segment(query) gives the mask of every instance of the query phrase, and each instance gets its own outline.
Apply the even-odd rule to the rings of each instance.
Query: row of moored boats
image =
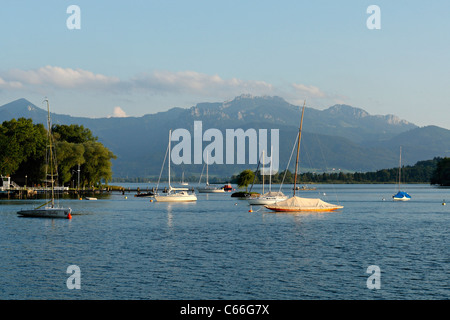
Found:
[[[297,140],[297,156],[294,179],[294,191],[292,197],[288,197],[281,192],[274,192],[271,190],[265,194],[263,184],[263,193],[246,197],[250,205],[262,205],[271,210],[277,212],[300,212],[305,211],[322,212],[333,211],[344,208],[343,206],[328,203],[318,198],[303,198],[295,195],[296,191],[300,189],[296,186],[298,164],[303,118],[305,107],[304,103],[301,118]],[[48,179],[51,183],[51,192],[50,201],[37,208],[33,209],[20,210],[18,213],[20,216],[35,217],[66,218],[71,219],[72,208],[60,208],[55,205],[54,180],[55,182],[57,177],[56,166],[56,158],[52,144],[53,138],[51,132],[50,113],[47,99],[49,151],[48,149],[49,169]],[[153,197],[158,202],[188,202],[197,201],[197,196],[187,188],[175,188],[170,185],[170,160],[168,160],[168,169],[169,187],[163,193],[147,194]],[[199,193],[221,193],[229,190],[232,186],[228,185],[222,187],[209,185],[208,180],[208,166],[206,186],[197,189]],[[406,192],[400,191],[392,198],[397,201],[406,201],[412,199]],[[169,130],[169,143],[168,150],[170,159],[170,152],[171,132]],[[400,169],[401,167],[401,148],[400,150]],[[400,170],[399,172],[399,187],[400,185]]]

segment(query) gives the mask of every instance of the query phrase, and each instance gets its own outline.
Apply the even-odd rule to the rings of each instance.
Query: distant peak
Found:
[[[369,113],[364,110],[360,108],[356,108],[349,105],[341,104],[337,104],[325,110],[332,114],[342,114],[351,115],[357,117],[364,117],[369,116]]]
[[[11,102],[14,103],[19,102],[23,103],[21,102],[26,103],[31,103],[31,102],[24,98],[20,98]]]
[[[408,121],[401,119],[397,116],[389,114],[390,115],[381,116],[379,117],[383,117],[387,122],[388,123],[394,125],[408,125],[410,124]]]
[[[8,110],[8,112],[11,112],[16,113],[21,116],[26,116],[31,112],[35,113],[36,112],[40,112],[45,110],[41,109],[28,100],[24,98],[20,98],[20,99],[15,100],[2,106],[1,105],[2,110]]]
[[[255,97],[251,94],[242,94],[239,96],[235,97],[234,101],[235,100],[248,99],[252,99]]]
[[[24,98],[20,98],[15,100],[7,104],[22,105],[33,105],[33,103],[28,100]]]

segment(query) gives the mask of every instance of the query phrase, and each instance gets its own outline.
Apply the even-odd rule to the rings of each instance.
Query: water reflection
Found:
[[[174,227],[173,226],[173,222],[172,205],[173,205],[172,203],[168,203],[167,208],[167,226],[170,228]]]

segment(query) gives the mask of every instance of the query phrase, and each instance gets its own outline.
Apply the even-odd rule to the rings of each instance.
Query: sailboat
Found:
[[[331,204],[317,198],[304,198],[295,196],[296,191],[297,175],[298,164],[301,138],[303,119],[305,107],[305,102],[304,102],[298,136],[297,153],[294,181],[293,196],[286,200],[267,205],[264,206],[272,211],[281,212],[325,212],[334,211],[338,209],[342,209],[343,206]]]
[[[184,173],[183,171],[182,176],[181,185],[189,185],[187,181],[186,183],[184,180]]]
[[[195,193],[189,193],[187,188],[175,188],[171,187],[170,180],[170,174],[171,152],[171,130],[169,130],[169,136],[168,153],[169,157],[168,160],[168,183],[169,185],[167,193],[161,194],[155,194],[155,200],[158,202],[190,202],[197,201],[197,197],[196,197]]]
[[[271,189],[272,164],[272,156],[271,154],[270,176],[269,174],[270,179],[269,184],[269,192],[265,193],[264,192],[264,178],[265,174],[264,167],[264,149],[262,153],[263,161],[263,170],[262,179],[262,195],[250,196],[247,200],[250,205],[263,205],[272,204],[281,201],[286,200],[288,197],[281,192],[272,192]]]
[[[33,209],[28,209],[17,211],[18,215],[26,217],[60,218],[72,219],[71,218],[72,209],[60,207],[55,204],[55,182],[58,176],[57,170],[56,159],[56,155],[54,151],[53,142],[53,138],[51,130],[51,123],[50,119],[49,102],[46,98],[48,115],[47,122],[48,130],[47,132],[49,144],[47,150],[47,164],[46,168],[47,174],[47,182],[50,182],[50,201],[49,201],[38,207]]]
[[[207,153],[206,170],[206,185],[203,187],[197,187],[198,192],[201,193],[224,193],[225,191],[223,187],[213,186],[212,187],[209,183],[208,170],[208,160],[209,158]],[[201,181],[201,176],[200,179]]]
[[[400,190],[401,180],[401,154],[402,148],[400,147],[399,169],[398,178],[399,176],[398,185],[398,190],[397,194],[393,195],[393,200],[396,201],[409,201],[411,198],[411,196],[407,193],[403,191]]]

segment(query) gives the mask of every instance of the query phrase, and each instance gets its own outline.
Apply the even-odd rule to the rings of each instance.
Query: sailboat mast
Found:
[[[400,150],[399,165],[399,176],[398,185],[398,189],[400,192],[401,176],[401,158],[402,148],[400,145]]]
[[[168,160],[168,178],[169,192],[170,190],[170,170],[171,154],[171,130],[169,130],[169,144],[168,157],[169,155]]]
[[[49,103],[48,99],[45,99],[47,106],[48,115],[47,122],[48,131],[49,147],[49,162],[50,170],[51,190],[51,207],[53,208],[55,203],[54,202],[54,184],[53,163],[53,157],[52,140],[51,125],[49,107]]]
[[[270,166],[269,182],[269,192],[271,192],[271,184],[272,168],[272,163],[273,159],[272,157],[273,153],[273,149],[271,146],[271,151]]]
[[[264,194],[264,179],[265,169],[264,154],[264,149],[262,152],[262,161],[263,165],[261,173],[262,173],[262,194]]]
[[[295,197],[296,187],[297,177],[298,163],[299,159],[300,143],[301,139],[302,127],[304,113],[306,101],[305,99],[302,111],[301,119],[300,124],[298,138],[297,151],[296,162],[294,180],[294,194],[293,194]]]

